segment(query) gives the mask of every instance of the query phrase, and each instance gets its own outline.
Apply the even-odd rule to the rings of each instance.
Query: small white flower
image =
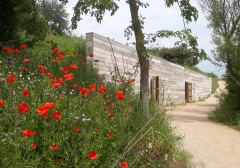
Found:
[[[166,153],[164,157],[167,162],[168,156]]]
[[[149,143],[148,146],[149,149],[153,148],[152,147],[152,143]]]
[[[86,118],[83,118],[82,121],[86,121]]]
[[[85,114],[82,114],[82,117],[85,117]]]
[[[139,155],[142,155],[140,156],[144,155],[144,150],[140,151],[139,150]]]
[[[77,120],[80,118],[78,117],[73,117]]]

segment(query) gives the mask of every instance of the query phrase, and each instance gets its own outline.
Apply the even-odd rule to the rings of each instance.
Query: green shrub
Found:
[[[239,123],[240,117],[239,115],[240,107],[239,103],[240,99],[240,95],[239,88],[240,90],[240,85],[233,80],[229,77],[227,77],[225,78],[226,86],[226,91],[222,91],[220,94],[216,95],[216,99],[217,98],[219,102],[219,106],[218,107],[213,113],[210,117],[211,119],[228,124],[233,125],[238,125]]]

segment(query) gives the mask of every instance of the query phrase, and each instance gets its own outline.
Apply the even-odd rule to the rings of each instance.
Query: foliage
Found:
[[[239,34],[240,26],[239,28],[240,18],[240,5],[239,1],[225,0],[200,0],[199,3],[204,13],[206,18],[209,22],[208,27],[213,29],[212,40],[213,44],[216,46],[213,51],[213,54],[215,61],[214,63],[218,65],[224,64],[229,74],[233,76],[236,80],[240,79],[239,73],[239,69],[236,62],[237,62],[239,54],[240,35]]]
[[[240,85],[235,83],[236,82],[232,79],[231,81],[230,79],[226,74],[225,77],[227,77],[227,80],[225,80],[226,84],[226,90],[216,95],[215,95],[219,102],[219,106],[218,107],[210,116],[211,119],[221,122],[231,125],[240,126],[239,124],[240,118],[239,114],[240,108],[239,101],[240,101],[239,97],[240,95],[239,88],[240,90]]]
[[[197,60],[201,57],[195,56],[196,53],[195,53],[190,50],[185,47],[187,46],[179,46],[181,47],[176,47],[168,48],[164,47],[160,48],[149,48],[148,51],[149,53],[167,60],[168,61],[169,61],[176,64],[185,65],[194,66],[198,64],[199,62],[199,60]]]
[[[4,0],[0,2],[0,28],[1,26],[0,33],[0,46],[7,45],[5,44],[10,44],[13,46],[18,46],[22,43],[25,43],[29,45],[29,46],[33,46],[34,43],[40,40],[44,40],[46,36],[47,30],[48,32],[47,24],[46,20],[42,17],[39,14],[35,1],[23,0]]]
[[[144,167],[147,165],[154,167],[159,165],[164,166],[172,163],[175,158],[178,162],[178,158],[180,151],[176,148],[181,137],[175,135],[167,115],[154,106],[150,106],[152,119],[148,121],[141,115],[139,105],[139,95],[134,94],[130,83],[110,83],[104,80],[91,65],[86,62],[86,56],[79,53],[85,53],[84,47],[74,48],[79,45],[85,46],[84,41],[76,37],[70,38],[66,36],[60,38],[60,36],[49,36],[44,45],[41,41],[31,50],[27,49],[27,45],[21,45],[18,50],[7,47],[2,48],[3,52],[0,55],[1,64],[0,97],[0,163],[1,167],[79,167],[123,167],[126,162],[129,166],[138,167]],[[124,93],[121,88],[127,84],[129,86]],[[179,162],[179,164],[186,164]]]
[[[64,4],[59,2],[56,0],[45,0],[47,1],[43,1],[40,6],[40,12],[48,22],[48,26],[50,27],[54,34],[57,34],[62,35],[65,33],[69,32],[68,19],[69,14],[66,11]]]
[[[239,1],[223,0],[200,0],[200,4],[205,15],[205,16],[209,22],[209,27],[213,29],[212,40],[215,47],[213,51],[214,59],[215,59],[214,63],[221,66],[222,63],[226,68],[225,83],[226,81],[226,91],[218,95],[217,96],[221,105],[216,109],[211,117],[212,118],[221,122],[237,125],[239,124],[239,115],[238,117],[239,109],[239,101],[240,71],[239,67],[240,59],[239,55],[240,51],[239,47],[240,45],[240,36],[239,32],[240,28],[240,5]]]

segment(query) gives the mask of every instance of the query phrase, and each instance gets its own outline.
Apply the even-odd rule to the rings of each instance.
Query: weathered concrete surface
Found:
[[[185,82],[191,82],[193,87],[192,88],[192,97],[193,101],[197,101],[208,96],[211,92],[211,88],[212,82],[210,77],[204,75],[172,63],[160,58],[150,55],[149,57],[150,63],[149,77],[149,82],[153,76],[159,76],[159,81],[164,87],[160,88],[160,95],[163,91],[165,98],[170,98],[169,102],[173,102],[177,104],[185,103]],[[116,64],[122,75],[125,72],[129,72],[133,73],[135,71],[134,67],[138,61],[138,57],[135,49],[97,34],[95,33],[86,33],[86,48],[87,54],[91,53],[95,54],[93,58],[88,57],[88,61],[97,60],[99,61],[96,66],[98,67],[100,74],[106,74],[107,79],[111,80],[111,76],[110,72],[113,72],[116,66]],[[134,91],[139,92],[140,88],[140,71],[138,67],[138,72],[135,79],[136,79]],[[125,75],[126,78],[129,75]]]

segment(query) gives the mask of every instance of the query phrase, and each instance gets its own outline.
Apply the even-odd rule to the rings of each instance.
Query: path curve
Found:
[[[218,103],[212,94],[209,98],[202,102],[190,103],[184,106],[177,106],[174,110],[169,112],[173,117],[172,120],[172,125],[177,127],[177,133],[185,136],[183,140],[183,144],[185,149],[190,152],[193,156],[193,162],[197,168],[203,168],[201,167],[210,168],[240,168],[240,132],[233,129],[223,124],[214,122],[208,119],[208,114],[215,109]],[[219,88],[223,89],[225,85],[223,81],[219,81]],[[219,92],[219,89],[216,91]]]

